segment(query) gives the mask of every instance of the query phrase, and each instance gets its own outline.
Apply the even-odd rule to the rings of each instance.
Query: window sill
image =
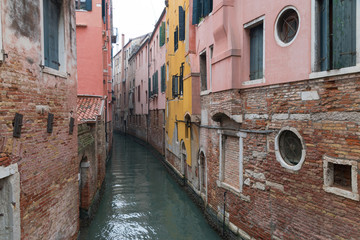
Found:
[[[357,201],[359,201],[359,194],[346,190],[340,188],[327,186],[324,186],[323,188],[325,192],[332,193],[336,195],[340,196]]]
[[[265,83],[265,78],[261,78],[263,79],[248,80],[250,81],[243,82],[243,85],[247,86],[259,84]]]
[[[231,192],[232,193],[238,196],[243,200],[247,202],[250,202],[250,196],[245,196],[247,195],[242,194],[240,190],[233,187],[228,184],[225,183],[218,180],[216,182],[218,187],[219,187]]]
[[[203,96],[208,95],[212,92],[209,90],[204,90],[206,91],[201,91],[200,94],[200,96]]]
[[[45,66],[44,67],[42,70],[42,72],[50,75],[56,76],[62,78],[67,79],[68,75],[67,73],[56,70]]]
[[[344,68],[331,70],[327,71],[315,72],[310,73],[309,76],[310,79],[313,79],[327,77],[340,75],[353,73],[360,72],[360,65],[356,65],[356,66]]]

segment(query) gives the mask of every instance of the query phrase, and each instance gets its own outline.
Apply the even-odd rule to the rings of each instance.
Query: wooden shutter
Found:
[[[160,47],[164,45],[165,43],[165,22],[162,22],[160,28],[160,39],[159,43]]]
[[[156,71],[155,76],[156,81],[155,79],[156,91],[155,95],[156,94],[158,94],[158,74],[159,76],[158,71]]]
[[[250,30],[250,80],[259,79],[263,77],[263,24],[261,24],[251,29]]]
[[[50,0],[48,1],[44,1],[44,54],[45,66],[58,70],[60,65],[59,60],[58,51],[59,43],[58,39],[59,23],[61,6],[61,2],[54,0]]]
[[[165,92],[166,88],[165,77],[165,63],[161,68],[161,92]]]
[[[322,71],[329,70],[330,68],[330,53],[329,48],[330,50],[329,25],[329,18],[330,14],[329,7],[329,0],[322,0],[324,1],[320,1],[320,49],[320,57],[319,61],[320,63],[320,67]]]
[[[177,26],[174,33],[174,53],[178,48],[178,26]]]
[[[88,11],[92,11],[92,0],[86,0],[86,10]]]
[[[172,78],[172,86],[173,98],[177,97],[178,95],[178,76],[174,75]]]
[[[332,22],[333,26],[332,41],[333,52],[332,63],[334,69],[337,69],[345,67],[354,66],[356,63],[356,0],[348,0],[344,1],[338,0],[333,0],[332,12],[333,14]]]
[[[102,17],[104,25],[105,23],[105,9],[106,5],[105,4],[105,0],[102,0]]]
[[[179,92],[177,92],[181,95],[183,95],[183,79],[184,67],[184,63],[182,63],[180,69],[179,85]]]
[[[148,96],[150,99],[151,95],[151,78],[149,78],[148,81]]]
[[[182,7],[183,6],[179,6],[179,39],[180,41],[184,41],[185,39],[185,12]]]
[[[198,5],[200,5],[199,2],[201,0],[193,0],[193,8],[192,23],[194,25],[199,23],[200,16],[199,13],[200,6]]]
[[[208,15],[212,12],[213,8],[213,0],[203,0],[204,4],[204,17]]]

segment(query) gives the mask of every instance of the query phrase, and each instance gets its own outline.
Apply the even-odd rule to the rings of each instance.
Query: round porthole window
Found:
[[[283,167],[293,170],[299,170],[301,167],[305,159],[305,150],[304,146],[303,141],[299,133],[293,128],[285,128],[280,131],[275,140],[275,149],[276,157]]]
[[[284,9],[283,9],[278,16],[276,23],[275,32],[275,36],[278,43],[282,46],[286,46],[290,44],[294,40],[298,33],[300,22],[299,15],[297,11],[294,7],[288,7]]]

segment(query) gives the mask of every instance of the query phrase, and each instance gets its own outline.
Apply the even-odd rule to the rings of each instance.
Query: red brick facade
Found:
[[[128,120],[127,133],[132,135],[148,143],[157,150],[160,154],[164,155],[165,147],[164,143],[165,139],[164,132],[164,116],[165,112],[162,108],[158,110],[151,110],[149,115],[129,115]]]
[[[3,1],[0,9],[2,16],[2,33],[3,49],[6,54],[4,61],[0,65],[0,172],[10,168],[18,169],[19,179],[19,191],[15,189],[10,193],[11,199],[16,199],[18,193],[20,200],[18,205],[12,200],[10,204],[14,211],[20,210],[20,217],[12,215],[14,226],[20,221],[20,231],[12,229],[16,239],[76,239],[78,231],[79,204],[78,175],[79,164],[77,160],[77,129],[75,125],[73,133],[69,133],[70,117],[76,118],[76,90],[77,86],[76,71],[76,59],[74,1],[64,0],[62,4],[64,11],[64,19],[65,35],[63,44],[67,50],[63,52],[66,62],[66,72],[56,71],[44,66],[41,42],[42,30],[40,1],[31,1],[26,3],[26,7],[22,7],[19,1]],[[15,112],[23,115],[20,137],[13,137]],[[48,112],[54,115],[52,132],[48,133]],[[1,180],[6,180],[17,173],[10,171],[10,175]]]
[[[200,139],[200,146],[205,152],[207,167],[207,204],[214,211],[221,214],[223,210],[224,198],[224,191],[227,191],[226,209],[228,225],[232,231],[246,238],[250,236],[259,239],[360,239],[360,205],[359,201],[324,191],[324,161],[326,157],[343,160],[347,162],[355,161],[358,169],[360,168],[359,109],[360,111],[359,75],[351,75],[291,83],[251,89],[226,91],[203,96],[201,100],[202,109],[207,109],[207,120],[212,127],[239,129],[233,133],[242,132],[247,135],[243,138],[243,149],[238,148],[243,154],[243,186],[241,192],[219,185],[220,161],[219,134],[217,129],[201,128]],[[297,130],[304,142],[306,154],[304,163],[299,170],[290,170],[284,167],[278,162],[275,152],[275,139],[281,129],[291,127]],[[218,113],[224,113],[228,116],[242,114],[244,123],[238,124],[224,117],[220,119]],[[319,99],[308,100],[302,97],[303,92],[317,91]],[[236,159],[236,144],[225,150],[225,169],[228,153]],[[225,184],[228,180],[227,176],[235,173],[232,165],[225,172]],[[357,170],[355,182],[359,182],[360,177]],[[360,192],[357,184],[356,193]],[[236,188],[237,184],[231,184]]]

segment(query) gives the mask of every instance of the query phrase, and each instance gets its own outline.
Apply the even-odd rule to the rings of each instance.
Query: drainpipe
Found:
[[[226,210],[226,197],[227,191],[224,191],[224,195],[223,206],[224,211],[223,212],[223,225],[222,234],[224,238],[225,235],[225,226]]]

